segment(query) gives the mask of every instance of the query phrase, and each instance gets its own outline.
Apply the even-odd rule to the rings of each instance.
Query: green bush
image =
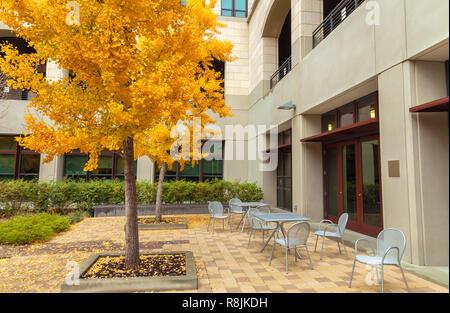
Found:
[[[58,215],[54,215],[45,213],[35,215],[15,217],[6,222],[0,223],[0,244],[10,244],[19,245],[30,244],[35,242],[48,240],[53,235],[62,231],[67,230],[70,226],[70,221],[66,218]]]
[[[0,182],[0,217],[8,217],[25,213],[40,213],[44,212],[68,215],[75,211],[90,213],[94,205],[124,203],[124,182],[119,180],[108,181],[104,180],[93,180],[88,182],[72,180],[65,180],[61,182],[41,182],[16,180],[12,181]],[[226,204],[232,198],[236,197],[244,201],[260,201],[263,197],[263,191],[254,183],[244,183],[215,180],[198,183],[181,180],[163,183],[163,202],[168,204],[181,203],[206,203],[210,201],[219,201]],[[152,204],[156,202],[157,183],[137,182],[137,198],[138,204]]]

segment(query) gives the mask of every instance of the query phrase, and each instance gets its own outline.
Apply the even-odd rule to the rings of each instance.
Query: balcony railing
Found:
[[[335,29],[340,25],[342,21],[346,19],[354,10],[362,4],[366,0],[342,0],[333,10],[313,32],[313,49],[322,41]]]
[[[270,89],[274,88],[279,81],[280,81],[291,71],[292,67],[292,60],[291,55],[280,67],[271,77],[270,82]]]

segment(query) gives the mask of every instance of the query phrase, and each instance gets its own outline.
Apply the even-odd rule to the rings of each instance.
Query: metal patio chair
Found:
[[[307,241],[309,236],[310,231],[310,227],[309,223],[305,222],[299,222],[294,224],[290,227],[286,233],[286,235],[279,229],[275,235],[274,243],[271,254],[269,264],[270,265],[272,260],[273,254],[276,244],[278,244],[285,247],[286,263],[286,273],[288,273],[288,251],[294,248],[295,254],[295,261],[297,261],[297,257],[302,258],[298,251],[298,247],[304,247],[307,253],[311,268],[314,269],[307,245]],[[281,238],[277,235],[280,233],[283,234]]]
[[[339,247],[339,252],[342,253],[341,250],[339,240],[342,244],[346,255],[348,258],[348,254],[345,245],[343,241],[343,235],[345,231],[348,219],[348,213],[343,213],[338,220],[338,224],[334,224],[331,220],[322,220],[319,224],[319,230],[315,231],[316,238],[316,242],[314,251],[316,252],[317,245],[319,236],[323,237],[322,238],[322,246],[320,259],[321,261],[323,257],[323,253],[325,237],[336,239]],[[322,230],[322,224],[327,222],[327,224]]]
[[[358,239],[355,243],[355,256],[351,275],[349,284],[349,288],[351,288],[352,280],[356,263],[357,261],[364,264],[375,266],[376,270],[377,280],[378,282],[378,266],[381,266],[381,286],[382,294],[384,291],[384,274],[383,270],[385,265],[391,265],[399,267],[408,291],[409,293],[409,289],[405,275],[401,266],[401,261],[406,245],[406,237],[402,231],[394,228],[389,228],[381,231],[377,238],[377,244],[376,251],[372,245],[370,245],[373,255],[371,256],[358,254],[358,244],[363,241],[371,242],[364,238]]]
[[[232,198],[229,202],[230,219],[230,223],[232,224],[232,220],[233,214],[241,214],[242,216],[238,225],[236,229],[238,229],[245,217],[246,212],[243,208],[243,207],[238,204],[241,204],[242,202],[240,199],[236,198]]]
[[[268,214],[271,213],[269,205],[261,205],[255,208],[249,208],[247,214],[251,229],[248,242],[248,248],[250,245],[250,243],[252,235],[254,234],[256,230],[261,230],[262,234],[262,243],[264,246],[264,237],[265,231],[275,231],[277,227],[276,225],[270,224],[267,223],[253,216],[256,213],[264,213]]]
[[[223,228],[224,231],[224,223],[227,219],[230,226],[230,231],[231,229],[230,218],[230,214],[225,214],[224,209],[222,203],[215,201],[213,201],[208,203],[208,208],[210,215],[210,217],[207,230],[209,231],[211,220],[213,220],[212,227],[212,232],[214,232],[214,229],[215,219],[222,220]]]

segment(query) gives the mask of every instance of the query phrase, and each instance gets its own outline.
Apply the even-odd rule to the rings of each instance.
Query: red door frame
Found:
[[[380,182],[380,211],[381,227],[364,224],[363,188],[362,175],[362,158],[361,143],[366,141],[375,140],[379,140],[379,135],[368,136],[326,145],[324,145],[325,159],[327,156],[327,150],[331,148],[336,148],[337,150],[338,198],[338,214],[339,216],[344,213],[343,193],[342,152],[342,147],[348,145],[355,144],[355,156],[356,192],[357,222],[349,220],[347,226],[349,229],[374,237],[376,237],[383,228],[383,213],[381,179],[381,171],[380,148],[378,144],[378,167]],[[329,215],[328,199],[329,195],[328,184],[328,163],[326,160],[325,165],[326,169],[324,174],[326,185],[326,210],[327,218],[336,223],[338,222],[338,216]]]

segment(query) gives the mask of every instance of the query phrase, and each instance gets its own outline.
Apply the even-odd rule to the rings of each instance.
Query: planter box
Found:
[[[209,214],[208,207],[208,203],[204,204],[163,204],[162,211],[162,215],[173,215],[196,214]],[[119,205],[104,205],[94,206],[93,211],[93,217],[123,216],[125,216],[125,209],[123,204]],[[138,216],[155,216],[155,204],[150,204],[148,205],[138,205]],[[224,207],[228,207],[225,204]]]
[[[177,252],[142,252],[141,255],[181,254],[185,254],[186,260],[186,275],[182,276],[154,277],[120,278],[90,279],[79,279],[79,285],[68,285],[65,280],[61,287],[61,292],[66,293],[112,293],[135,292],[153,291],[176,290],[192,290],[198,288],[198,278],[192,251],[179,251]],[[91,255],[87,261],[80,266],[80,276],[87,272],[99,257],[112,256],[121,256],[125,253],[103,253]]]
[[[187,229],[187,222],[186,218],[180,218],[182,222],[178,223],[174,223],[168,224],[163,223],[159,224],[138,224],[138,230],[164,230],[183,229]],[[124,231],[126,231],[126,225],[124,225]]]
[[[141,230],[162,230],[181,229],[187,229],[187,222],[186,218],[181,218],[181,222],[180,223],[162,224],[138,224],[138,229]]]

